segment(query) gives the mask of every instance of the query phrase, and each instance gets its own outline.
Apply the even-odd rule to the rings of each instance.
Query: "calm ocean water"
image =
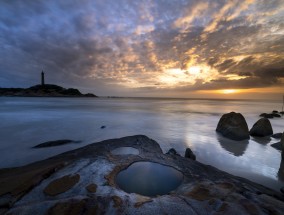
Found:
[[[143,134],[157,141],[165,152],[172,147],[183,155],[186,147],[190,147],[196,155],[198,161],[211,165],[236,175],[244,177],[277,190],[284,185],[284,162],[281,166],[281,153],[269,145],[279,141],[275,139],[258,139],[252,138],[246,142],[236,142],[220,137],[215,131],[218,122],[222,114],[233,111],[242,113],[247,121],[249,128],[259,119],[259,114],[263,112],[270,112],[275,109],[280,110],[282,106],[282,101],[275,102],[234,100],[162,99],[143,99],[101,98],[97,99],[91,98],[10,98],[0,97],[0,168],[20,166],[95,142],[107,139],[139,134]],[[83,142],[56,147],[37,149],[30,148],[42,142],[58,139],[66,139],[79,140]],[[283,132],[284,128],[284,117],[270,120],[273,127],[274,133]],[[101,125],[105,125],[106,129],[101,129]]]

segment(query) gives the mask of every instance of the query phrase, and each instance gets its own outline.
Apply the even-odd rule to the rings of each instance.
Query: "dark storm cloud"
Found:
[[[95,90],[107,89],[109,93],[135,88],[139,91],[166,89],[178,90],[182,88],[190,90],[209,89],[215,89],[232,86],[243,88],[248,88],[250,84],[257,87],[280,85],[283,77],[284,38],[283,33],[284,26],[283,1],[245,0],[216,1],[196,0],[189,1],[175,0],[144,1],[118,0],[96,0],[50,1],[36,0],[16,1],[2,0],[0,6],[0,86],[27,85],[34,83],[40,70],[44,69],[48,74],[50,82],[61,81],[68,85],[85,86],[96,86],[101,88]],[[238,80],[231,79],[232,74],[242,79]],[[172,69],[182,69],[175,74]]]

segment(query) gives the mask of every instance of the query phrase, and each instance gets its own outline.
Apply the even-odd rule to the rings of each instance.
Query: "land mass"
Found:
[[[67,89],[57,85],[49,84],[45,84],[43,85],[37,85],[27,88],[0,88],[0,96],[5,96],[26,97],[97,97],[97,96],[91,93],[83,94],[77,89],[73,88],[69,88]]]

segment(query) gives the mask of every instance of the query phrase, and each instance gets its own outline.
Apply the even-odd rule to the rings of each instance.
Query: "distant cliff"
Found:
[[[0,88],[0,96],[9,96],[30,97],[98,97],[95,95],[90,93],[84,94],[81,93],[78,89],[70,88],[67,89],[60,86],[48,84],[44,84],[46,85],[36,85],[29,88]]]

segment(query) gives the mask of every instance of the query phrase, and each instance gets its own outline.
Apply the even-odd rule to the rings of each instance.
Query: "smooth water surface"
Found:
[[[238,142],[229,140],[218,135],[215,131],[218,122],[222,114],[233,111],[243,113],[250,129],[259,118],[259,114],[263,112],[270,112],[275,109],[279,111],[282,107],[282,101],[276,102],[233,100],[163,99],[137,99],[91,98],[14,98],[0,97],[0,168],[18,166],[44,159],[69,150],[81,147],[94,142],[131,135],[143,134],[157,141],[165,153],[172,147],[176,149],[179,154],[184,154],[186,147],[190,147],[200,162],[211,165],[235,175],[241,176],[278,190],[283,185],[284,175],[284,164],[280,165],[281,153],[269,145],[279,141],[275,139],[266,139],[252,138],[248,141]],[[40,143],[60,139],[70,139],[83,142],[76,144],[69,144],[56,147],[36,149],[31,148]],[[284,131],[284,117],[269,119],[275,133]],[[106,125],[105,129],[101,129],[102,125]]]
[[[149,162],[136,162],[131,164],[128,168],[118,173],[116,177],[116,182],[119,187],[123,190],[129,193],[137,193],[146,196],[151,196],[164,195],[177,188],[181,183],[183,179],[183,174],[179,171],[169,166],[162,165],[157,163]]]

